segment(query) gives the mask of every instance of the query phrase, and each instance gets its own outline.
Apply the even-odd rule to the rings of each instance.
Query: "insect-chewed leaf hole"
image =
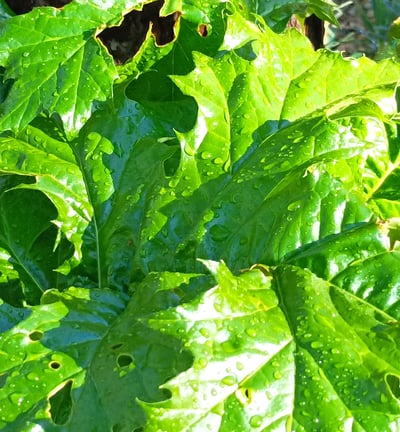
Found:
[[[42,338],[44,333],[42,331],[38,330],[33,330],[29,335],[30,340],[33,341],[38,341]]]
[[[49,363],[49,367],[54,370],[59,370],[57,369],[61,368],[61,363],[57,361],[52,361]]]
[[[129,366],[134,362],[134,358],[132,355],[124,353],[125,354],[122,354],[118,355],[117,359],[117,363],[118,367],[125,367]]]
[[[201,37],[207,37],[209,33],[209,26],[206,24],[200,24],[198,27],[198,32]]]
[[[247,405],[251,402],[252,398],[253,390],[250,388],[239,388],[235,393],[236,396],[239,401],[242,405]]]

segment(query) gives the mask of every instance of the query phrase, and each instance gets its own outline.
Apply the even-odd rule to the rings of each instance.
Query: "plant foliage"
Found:
[[[117,65],[97,35],[105,28],[117,25],[132,8],[141,9],[144,1],[84,1],[76,0],[62,8],[40,7],[16,17],[3,1],[0,6],[0,428],[5,431],[299,431],[400,431],[400,213],[399,64],[393,60],[345,59],[338,53],[313,49],[309,41],[295,29],[283,30],[292,13],[317,16],[335,23],[331,1],[206,2],[166,1],[160,12],[163,17],[178,11],[174,41],[159,47],[150,29],[137,54],[125,64]]]

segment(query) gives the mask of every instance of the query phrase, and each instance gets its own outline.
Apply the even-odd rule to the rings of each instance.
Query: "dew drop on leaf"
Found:
[[[311,342],[311,348],[316,349],[321,348],[323,346],[322,342],[318,341],[315,341]]]
[[[199,359],[197,363],[197,364],[200,368],[204,368],[206,367],[208,363],[207,359],[203,358],[199,358]]]
[[[39,381],[39,376],[38,374],[34,372],[31,372],[27,374],[27,379],[30,381]]]
[[[256,337],[257,335],[257,333],[255,329],[253,328],[249,328],[245,330],[246,334],[251,337]]]
[[[254,428],[259,427],[261,426],[262,422],[262,417],[258,415],[255,415],[250,418],[250,426]]]
[[[244,367],[243,363],[239,362],[236,363],[236,368],[240,371],[244,369]]]
[[[222,384],[229,386],[236,384],[236,380],[234,376],[229,375],[229,376],[224,377],[221,382],[222,382]]]
[[[201,328],[199,331],[201,335],[207,338],[208,336],[209,338],[209,333],[208,329],[204,328]]]
[[[216,224],[211,227],[209,231],[211,236],[212,237],[214,241],[221,241],[225,239],[229,236],[229,232],[227,228],[222,225],[218,224]]]
[[[212,156],[213,155],[209,152],[205,151],[201,153],[200,156],[203,160],[210,159]]]
[[[21,406],[24,401],[25,395],[21,393],[11,393],[9,397],[12,403],[18,406]]]

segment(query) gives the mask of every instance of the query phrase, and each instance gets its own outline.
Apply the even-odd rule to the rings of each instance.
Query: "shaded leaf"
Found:
[[[22,176],[35,176],[36,183],[22,183],[17,186],[21,189],[38,190],[44,193],[51,201],[57,210],[57,214],[51,213],[46,220],[55,219],[55,223],[66,237],[75,247],[75,253],[71,260],[65,266],[64,274],[68,272],[71,266],[76,265],[76,261],[80,259],[81,253],[82,235],[90,220],[92,211],[91,205],[88,201],[85,184],[80,170],[77,165],[73,154],[67,144],[51,138],[46,134],[34,128],[29,127],[19,138],[0,138],[0,171],[4,173],[15,174]],[[16,222],[24,223],[24,209],[18,200],[14,205],[15,212],[19,214],[18,220],[14,220],[17,230],[24,229]]]
[[[124,308],[126,299],[109,291],[91,291],[71,288],[62,295],[55,290],[45,293],[42,305],[33,307],[31,311],[20,309],[19,319],[10,330],[5,329],[0,338],[0,374],[7,376],[4,385],[0,388],[1,426],[4,431],[10,427],[26,430],[40,424],[44,428],[52,428],[57,424],[67,422],[68,413],[62,413],[56,407],[56,394],[60,394],[61,388],[70,387],[71,395],[74,401],[73,416],[80,411],[79,400],[86,400],[87,392],[91,393],[94,405],[99,398],[93,385],[94,378],[87,372],[109,327]],[[9,307],[2,305],[0,311],[3,320],[9,315]],[[92,409],[85,403],[86,415]],[[102,421],[103,416],[93,415],[91,422],[95,417]],[[68,421],[73,423],[73,417]]]
[[[68,258],[72,251],[64,244],[57,244],[57,227],[50,222],[56,215],[55,208],[48,199],[38,191],[31,191],[20,189],[15,189],[0,195],[0,212],[1,216],[0,229],[0,245],[10,252],[10,260],[24,286],[23,290],[28,301],[32,303],[37,303],[42,293],[47,289],[54,287],[62,287],[62,284],[54,270]],[[24,202],[27,207],[24,212],[20,211],[20,202]]]
[[[0,375],[6,377],[4,383],[0,388],[1,426],[3,430],[17,427],[22,431],[39,425],[47,430],[58,430],[55,425],[64,425],[65,430],[116,428],[123,430],[144,426],[145,421],[143,413],[135,399],[158,400],[165,398],[165,392],[157,388],[173,374],[178,373],[190,366],[192,358],[188,353],[182,351],[182,345],[173,338],[167,337],[146,327],[139,319],[158,311],[178,304],[182,296],[192,296],[189,284],[198,285],[204,290],[210,286],[208,280],[201,275],[162,274],[149,276],[137,289],[128,305],[128,296],[115,293],[109,290],[92,290],[71,288],[62,293],[55,290],[47,291],[43,296],[41,305],[26,309],[14,309],[6,305],[0,305],[0,314],[3,331],[0,337]],[[104,408],[101,413],[97,412],[100,403]]]

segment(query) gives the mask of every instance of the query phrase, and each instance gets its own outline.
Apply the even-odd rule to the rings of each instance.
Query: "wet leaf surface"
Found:
[[[398,187],[399,170],[398,103],[399,65],[392,60],[344,59],[340,54],[322,50],[315,52],[309,41],[294,29],[277,34],[261,23],[260,14],[276,29],[295,12],[321,14],[328,20],[332,9],[327,2],[271,2],[266,6],[243,2],[166,2],[146,24],[152,23],[133,59],[117,66],[104,46],[94,37],[106,28],[115,28],[132,9],[153,8],[138,2],[76,2],[59,9],[39,8],[14,18],[2,5],[0,92],[3,114],[0,121],[0,429],[5,430],[215,431],[382,431],[399,429],[399,223],[400,213]],[[180,12],[172,42],[157,41],[156,18],[169,17]],[[31,38],[20,32],[32,27]]]

